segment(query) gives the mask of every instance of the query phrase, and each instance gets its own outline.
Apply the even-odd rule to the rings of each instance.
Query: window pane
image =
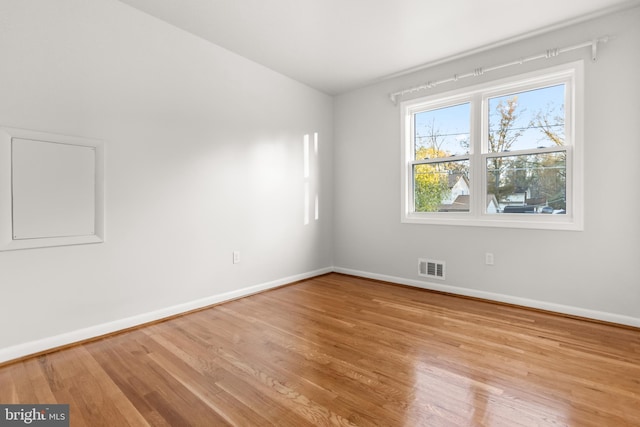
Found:
[[[565,84],[553,86],[489,99],[489,121],[488,152],[503,152],[535,148],[563,146],[565,139],[564,100]]]
[[[422,112],[414,114],[414,159],[418,160],[447,157],[457,155],[469,154],[470,116],[470,103],[458,105]]]
[[[469,176],[469,160],[462,161],[442,162],[437,163],[413,165],[414,196],[415,212],[469,212],[470,187]]]
[[[566,152],[545,153],[529,155],[487,158],[487,213],[565,213],[566,205]]]

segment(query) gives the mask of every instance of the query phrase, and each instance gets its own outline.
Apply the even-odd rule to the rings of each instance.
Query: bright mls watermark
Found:
[[[27,426],[50,427],[69,427],[69,404],[51,404],[47,405],[39,404],[0,404],[0,427],[11,426]]]

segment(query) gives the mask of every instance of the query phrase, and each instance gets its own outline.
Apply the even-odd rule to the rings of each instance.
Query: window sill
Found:
[[[479,217],[466,213],[448,213],[445,217],[438,214],[413,213],[402,215],[401,222],[409,224],[439,225],[448,226],[460,226],[510,228],[551,230],[578,231],[583,231],[584,227],[581,221],[571,216],[565,215],[541,214],[499,214],[483,215]]]

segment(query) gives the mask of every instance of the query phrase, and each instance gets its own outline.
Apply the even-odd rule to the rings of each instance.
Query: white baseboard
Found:
[[[283,278],[233,291],[215,295],[185,303],[138,315],[61,334],[0,349],[0,363],[6,362],[60,347],[113,333],[191,311],[260,292],[302,280],[333,272],[405,285],[425,289],[501,302],[602,321],[635,327],[640,327],[640,318],[633,317],[536,300],[448,285],[373,273],[339,267],[329,267]]]
[[[454,286],[403,278],[338,267],[334,267],[333,271],[339,273],[366,278],[374,279],[394,283],[431,290],[445,292],[453,294],[478,298],[538,309],[574,316],[635,327],[640,327],[640,318],[638,318],[577,307],[530,299]]]
[[[321,269],[283,278],[233,291],[215,295],[181,304],[172,306],[146,313],[65,333],[0,349],[0,363],[6,362],[60,347],[109,334],[163,319],[176,315],[260,292],[309,278],[332,272],[334,268],[328,267]]]

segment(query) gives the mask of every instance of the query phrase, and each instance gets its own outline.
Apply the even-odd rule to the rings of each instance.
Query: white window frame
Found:
[[[401,102],[401,162],[401,197],[402,201],[401,223],[540,229],[580,231],[584,229],[583,146],[584,64],[582,60],[443,93]],[[487,158],[498,156],[513,156],[544,152],[540,149],[528,150],[517,150],[501,153],[488,153],[488,99],[507,94],[521,92],[556,84],[565,84],[565,139],[567,186],[567,208],[565,214],[551,215],[511,213],[487,214],[486,209],[487,202],[486,187],[487,183],[486,164]],[[440,161],[451,161],[469,159],[471,191],[469,212],[414,212],[413,172],[414,158],[414,113],[470,102],[470,151],[468,155],[437,159]],[[557,152],[556,147],[545,150]]]

